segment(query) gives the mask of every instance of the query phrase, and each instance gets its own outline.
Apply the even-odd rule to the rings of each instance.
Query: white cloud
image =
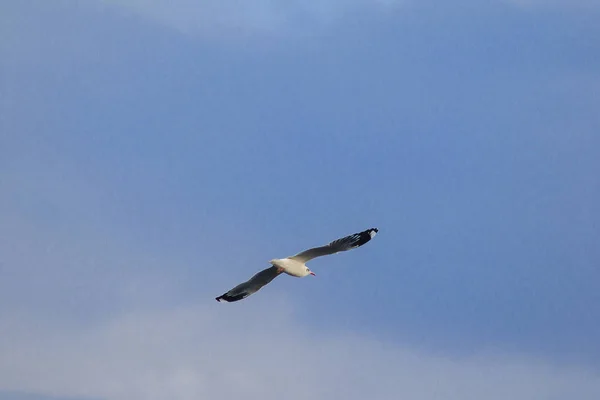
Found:
[[[600,6],[600,0],[505,0],[508,2],[520,7],[527,8],[551,7],[572,8],[580,8],[584,9],[595,8]]]
[[[94,0],[99,3],[120,11],[140,16],[187,34],[207,36],[236,38],[251,35],[294,34],[304,35],[316,32],[354,11],[370,11],[393,10],[400,6],[411,5],[416,6],[421,3],[408,0],[308,0],[302,1],[292,0],[119,0]],[[502,0],[521,9],[555,8],[587,10],[600,6],[600,0]],[[438,0],[425,3],[437,3]]]
[[[409,398],[413,400],[446,399],[474,400],[515,399],[531,400],[576,398],[580,400],[600,398],[600,376],[598,372],[574,367],[560,367],[519,356],[483,355],[459,359],[445,358],[343,332],[326,334],[312,331],[295,322],[284,304],[274,305],[262,299],[251,303],[198,305],[166,310],[152,310],[124,313],[105,323],[78,329],[56,327],[21,317],[4,319],[0,344],[0,388],[57,395],[129,400],[227,398],[242,396],[248,399],[377,399]]]
[[[287,0],[282,1],[270,0],[99,0],[104,3],[151,19],[186,33],[196,33],[212,35],[230,32],[243,33],[265,33],[297,30],[302,26],[313,26],[334,21],[346,12],[359,7],[391,7],[396,5],[401,1],[395,0],[309,0],[305,1]]]

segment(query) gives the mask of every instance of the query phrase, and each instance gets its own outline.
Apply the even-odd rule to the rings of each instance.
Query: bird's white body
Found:
[[[282,269],[284,273],[291,276],[298,277],[304,277],[310,274],[310,271],[304,263],[299,261],[288,258],[281,259],[274,259],[270,261],[272,265]]]

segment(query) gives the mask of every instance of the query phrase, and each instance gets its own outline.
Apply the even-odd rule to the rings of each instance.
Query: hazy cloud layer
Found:
[[[196,0],[155,0],[151,1],[137,0],[95,0],[124,11],[140,15],[185,33],[212,35],[233,34],[266,34],[288,32],[306,33],[342,18],[345,14],[361,10],[372,11],[393,10],[401,6],[418,6],[419,2],[408,0],[351,0],[347,1],[331,0],[317,0],[303,1],[287,0],[283,1],[263,0],[242,1],[238,0]],[[525,8],[553,8],[584,9],[597,8],[600,4],[599,0],[498,0],[497,4],[507,3]],[[436,8],[437,0],[423,2]],[[457,7],[471,2],[456,1]],[[448,7],[447,2],[439,2],[440,7]]]
[[[422,400],[445,398],[458,400],[501,399],[529,400],[568,399],[592,400],[600,397],[600,376],[597,371],[554,365],[525,357],[493,353],[455,359],[434,356],[395,344],[378,342],[344,332],[325,333],[313,332],[295,323],[282,298],[271,296],[271,303],[260,301],[244,306],[219,306],[201,305],[165,310],[141,311],[121,314],[102,324],[95,324],[79,329],[67,329],[41,324],[28,318],[9,319],[10,328],[2,331],[0,371],[0,386],[4,388],[50,394],[122,400],[187,399],[229,397],[266,400],[273,399],[328,399],[338,397],[349,399],[388,399],[407,398]]]
[[[596,8],[600,6],[600,0],[507,0],[508,2],[519,6],[526,7],[562,7],[572,9],[585,9]]]
[[[283,1],[263,0],[242,1],[238,0],[177,0],[173,1],[165,0],[144,1],[140,0],[97,0],[109,5],[141,15],[186,33],[201,33],[205,34],[230,33],[270,33],[283,30],[290,31],[316,26],[337,20],[346,12],[362,7],[377,8],[396,6],[401,1],[391,0],[351,0],[347,1],[331,0],[317,0],[301,1],[287,0]]]

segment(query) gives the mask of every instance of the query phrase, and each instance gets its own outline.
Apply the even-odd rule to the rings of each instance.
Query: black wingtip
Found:
[[[361,238],[362,239],[366,240],[363,244],[369,241],[373,238],[374,238],[377,233],[378,233],[378,229],[376,228],[371,228],[365,231],[360,234]]]
[[[243,299],[248,296],[247,295],[248,294],[244,293],[237,295],[233,296],[226,294],[223,295],[216,298],[216,301],[219,302],[222,300],[226,302],[235,302]]]
[[[229,302],[231,301],[230,296],[227,296],[227,294],[224,294],[214,299],[218,302],[226,301],[224,302]]]

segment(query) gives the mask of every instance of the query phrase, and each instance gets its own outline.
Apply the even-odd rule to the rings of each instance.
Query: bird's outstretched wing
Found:
[[[350,235],[333,241],[327,245],[309,249],[288,258],[305,263],[317,257],[333,254],[338,252],[350,250],[361,246],[368,242],[377,234],[378,230],[377,228],[371,228],[362,232]]]
[[[283,269],[273,266],[259,272],[247,281],[238,285],[224,294],[215,299],[219,302],[222,300],[228,302],[233,302],[241,300],[247,297],[261,289],[264,286],[280,275]]]

